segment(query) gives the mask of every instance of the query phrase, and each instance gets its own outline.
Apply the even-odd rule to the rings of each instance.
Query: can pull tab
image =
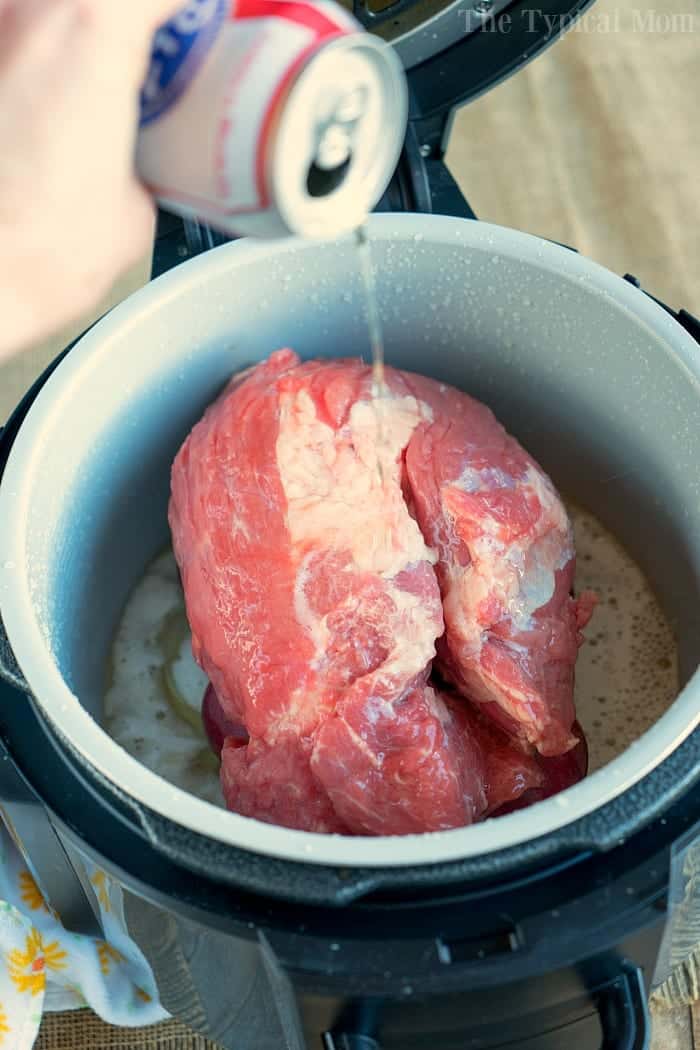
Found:
[[[353,144],[357,126],[364,113],[367,99],[367,90],[359,86],[337,99],[330,114],[326,113],[319,119],[317,125],[315,154],[307,176],[307,190],[310,196],[317,198],[329,195],[339,187],[349,171],[353,156]]]
[[[327,196],[336,190],[344,180],[351,163],[352,156],[350,153],[345,161],[334,168],[327,169],[323,167],[315,160],[310,167],[307,179],[307,191],[310,197],[318,198]]]

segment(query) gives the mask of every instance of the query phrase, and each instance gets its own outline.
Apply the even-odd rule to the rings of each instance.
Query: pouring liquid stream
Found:
[[[385,381],[384,360],[384,340],[378,306],[375,281],[368,236],[365,228],[361,226],[355,232],[355,236],[365,299],[365,304],[372,363],[372,378],[371,395],[377,418],[377,456],[380,479],[383,483],[382,450],[384,440],[383,401],[390,395]]]

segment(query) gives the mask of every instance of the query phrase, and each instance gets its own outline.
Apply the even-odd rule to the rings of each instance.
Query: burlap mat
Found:
[[[41,1032],[35,1050],[219,1050],[215,1044],[193,1033],[185,1026],[173,1021],[145,1028],[124,1029],[105,1024],[88,1011],[76,1011],[71,1013],[47,1015],[42,1025]]]
[[[479,217],[568,243],[618,273],[634,272],[647,290],[674,306],[700,313],[700,139],[697,116],[700,17],[696,0],[666,0],[655,8],[650,0],[597,0],[582,24],[530,66],[459,113],[447,159]],[[173,1022],[145,1030],[120,1030],[102,1024],[85,1011],[46,1018],[39,1043],[40,1050],[207,1050],[212,1046]],[[0,420],[5,418],[24,390],[71,333],[62,336],[0,370]],[[697,971],[692,961],[666,989],[675,1002],[697,994]],[[144,266],[116,289],[114,300],[144,277]],[[671,1050],[671,1042],[663,1038],[663,1050]]]
[[[479,218],[534,233],[569,245],[621,275],[632,271],[646,290],[669,304],[700,313],[700,139],[697,110],[700,89],[700,6],[696,0],[596,0],[578,26],[525,69],[459,112],[447,159]]]
[[[676,851],[672,861],[670,886],[671,918],[667,926],[657,965],[659,983],[652,996],[652,1004],[659,1009],[692,1004],[700,1001],[700,838],[681,851]]]

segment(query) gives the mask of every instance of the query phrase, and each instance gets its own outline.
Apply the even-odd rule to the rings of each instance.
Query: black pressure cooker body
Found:
[[[0,683],[0,734],[5,750],[0,783],[5,805],[19,820],[37,798],[60,837],[45,872],[64,873],[69,901],[70,872],[85,854],[100,863],[123,887],[126,925],[153,967],[164,1006],[199,1030],[237,1050],[428,1050],[495,1050],[507,1047],[536,1050],[641,1050],[650,1043],[646,996],[665,922],[670,861],[700,829],[700,733],[691,734],[647,776],[595,812],[535,841],[466,860],[404,868],[335,868],[267,857],[210,839],[145,808],[88,764],[23,693]],[[377,211],[419,211],[475,218],[443,161],[454,106],[488,89],[551,43],[589,1],[545,0],[535,11],[525,4],[485,0],[467,11],[453,3],[434,11],[437,29],[425,21],[413,0],[401,0],[380,12],[358,2],[354,11],[369,28],[394,41],[410,70],[411,118],[401,163]],[[160,273],[224,240],[210,229],[160,213],[153,273]],[[58,360],[36,383],[8,423],[0,440],[0,478],[21,423]],[[698,339],[700,328],[691,314],[668,312]],[[79,881],[72,886],[90,906],[90,890]],[[507,33],[497,20],[507,13],[510,19]]]
[[[233,1048],[264,1050],[285,1046],[363,1050],[426,1050],[436,1044],[448,1050],[525,1047],[529,1050],[568,1050],[569,1046],[622,1050],[647,1047],[649,1036],[646,996],[664,926],[670,857],[698,834],[700,823],[700,786],[697,782],[659,817],[609,850],[555,849],[549,862],[528,862],[526,855],[507,876],[485,858],[478,875],[447,866],[393,872],[391,886],[360,884],[363,872],[328,871],[330,886],[350,874],[356,880],[352,900],[310,904],[293,899],[316,873],[309,865],[286,863],[231,851],[229,879],[193,872],[189,855],[179,863],[174,848],[164,851],[126,806],[77,760],[23,696],[3,685],[1,731],[8,756],[49,810],[63,842],[103,866],[122,885],[127,926],[152,964],[166,1008]],[[269,887],[279,883],[281,862],[291,895],[270,896]],[[697,734],[681,746],[698,766]],[[242,889],[239,865],[249,867]],[[673,755],[666,775],[676,776]],[[204,965],[208,995],[201,992]]]
[[[165,1008],[236,1050],[285,1046],[394,1050],[422,1050],[438,1042],[447,1049],[517,1046],[535,1050],[646,1047],[649,1037],[646,996],[664,925],[670,861],[700,829],[700,733],[692,733],[660,764],[635,785],[582,819],[523,844],[461,861],[402,868],[327,867],[266,857],[210,839],[145,808],[86,762],[23,694],[3,685],[0,730],[5,748],[3,795],[16,805],[25,790],[40,799],[69,864],[79,871],[81,855],[91,857],[121,883],[127,927],[153,967]],[[0,476],[23,422],[56,362],[30,391],[9,422],[0,440]],[[684,313],[675,317],[690,329],[694,320]],[[17,790],[8,787],[7,774],[19,778]]]

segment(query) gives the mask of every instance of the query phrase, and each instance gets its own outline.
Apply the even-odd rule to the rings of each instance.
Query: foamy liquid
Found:
[[[587,641],[580,651],[576,672],[576,701],[578,716],[588,739],[591,772],[615,758],[657,721],[675,699],[678,691],[677,650],[672,630],[643,573],[610,532],[603,528],[593,515],[569,503],[568,508],[574,527],[577,555],[576,590],[594,589],[600,601],[585,632]],[[116,741],[144,765],[182,789],[222,806],[216,763],[202,734],[171,709],[162,673],[166,660],[160,637],[165,618],[184,607],[175,560],[170,550],[155,560],[128,600],[113,646],[113,681],[105,696],[105,726]],[[189,701],[195,706],[202,697],[192,696]]]
[[[375,399],[387,396],[384,368],[384,346],[383,333],[377,299],[376,287],[369,240],[365,228],[360,226],[356,231],[356,244],[364,295],[372,364],[372,394]]]

